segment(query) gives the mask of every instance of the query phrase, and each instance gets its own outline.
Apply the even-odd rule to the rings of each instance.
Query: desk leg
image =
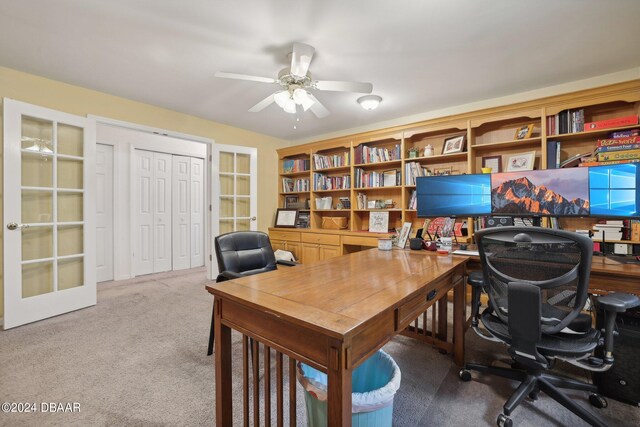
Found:
[[[454,362],[459,366],[464,366],[464,344],[465,304],[466,293],[464,280],[461,280],[458,284],[454,286],[454,311],[453,316],[454,328],[454,335],[453,339],[454,347]]]
[[[351,350],[339,344],[329,348],[328,387],[328,425],[350,427],[352,407],[351,399],[352,387],[352,370],[350,361],[347,361],[345,355]]]
[[[215,345],[216,405],[216,425],[221,426],[230,426],[233,424],[232,401],[232,386],[231,329],[221,323],[221,306],[223,302],[221,298],[215,298],[214,306],[215,318]]]

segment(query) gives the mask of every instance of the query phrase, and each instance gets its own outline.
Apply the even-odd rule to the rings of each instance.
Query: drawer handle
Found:
[[[426,301],[431,301],[437,294],[437,290],[432,290],[432,291],[428,293],[426,297]]]

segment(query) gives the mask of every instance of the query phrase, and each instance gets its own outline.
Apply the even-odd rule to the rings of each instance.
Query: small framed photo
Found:
[[[284,208],[287,209],[291,209],[292,207],[292,203],[298,203],[299,199],[300,198],[296,195],[292,195],[288,196],[285,196],[284,201]]]
[[[465,149],[466,135],[460,135],[454,137],[448,138],[444,140],[442,154],[446,154],[459,153],[464,152]]]
[[[533,132],[534,124],[528,124],[517,129],[515,134],[514,139],[518,140],[523,139],[531,138]]]
[[[482,168],[491,168],[492,172],[497,173],[502,172],[502,158],[501,154],[496,156],[482,156]]]
[[[434,168],[433,173],[435,175],[451,175],[453,172],[453,168],[450,166],[448,167]]]
[[[532,151],[530,152],[522,153],[514,155],[508,156],[506,159],[506,172],[510,172],[525,171],[533,170],[534,166],[536,151]]]
[[[411,222],[404,222],[401,230],[397,240],[397,246],[403,250],[406,245],[406,243],[409,236],[411,232],[412,224]]]
[[[279,208],[277,211],[275,221],[275,227],[285,227],[292,228],[296,227],[297,222],[298,218],[298,209],[283,209]]]
[[[375,211],[369,213],[369,232],[376,233],[388,233],[389,215],[389,211]]]

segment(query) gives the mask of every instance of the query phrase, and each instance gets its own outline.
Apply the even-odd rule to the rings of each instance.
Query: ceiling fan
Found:
[[[315,50],[312,46],[301,43],[294,43],[291,55],[291,67],[280,70],[277,79],[242,74],[223,72],[216,72],[215,77],[254,81],[280,85],[282,89],[268,96],[247,111],[252,112],[259,112],[274,102],[287,113],[296,114],[299,105],[305,112],[309,109],[319,118],[325,117],[330,113],[316,98],[309,90],[353,92],[368,94],[372,92],[372,83],[339,81],[313,80],[308,70]]]

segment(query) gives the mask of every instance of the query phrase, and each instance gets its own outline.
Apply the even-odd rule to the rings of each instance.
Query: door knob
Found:
[[[31,227],[27,224],[18,224],[14,222],[11,222],[7,224],[7,228],[10,230],[15,230],[19,228],[27,228]]]
[[[256,216],[254,216],[249,219],[252,221],[256,221],[257,217],[256,219]]]

